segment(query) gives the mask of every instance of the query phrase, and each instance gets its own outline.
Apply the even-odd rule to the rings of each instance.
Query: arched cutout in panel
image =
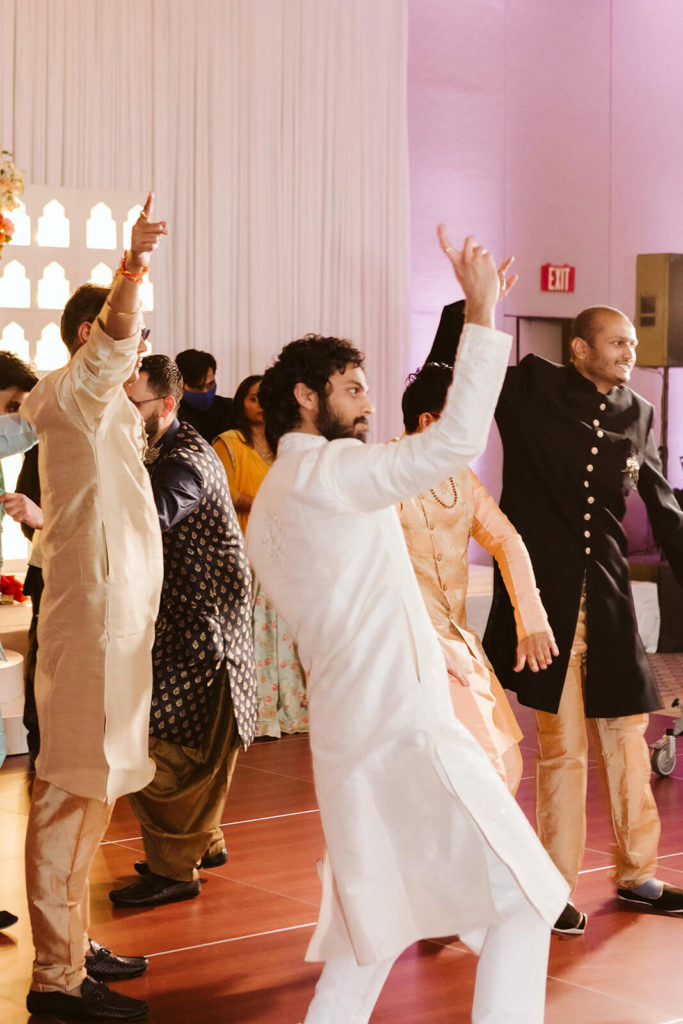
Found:
[[[62,367],[67,363],[68,353],[60,335],[59,326],[55,323],[48,323],[43,329],[36,348],[36,367],[42,371],[48,371]]]
[[[68,248],[70,244],[70,228],[69,221],[65,214],[64,206],[56,200],[50,200],[43,209],[43,215],[38,219],[37,241],[39,246],[44,246]]]
[[[14,246],[27,246],[31,244],[31,218],[27,215],[25,204],[20,200],[18,206],[9,216],[15,227],[15,231],[10,244]]]
[[[54,261],[45,267],[42,279],[38,282],[37,297],[37,305],[39,309],[63,309],[69,297],[70,290],[69,283],[65,276],[64,268],[58,263]]]
[[[5,266],[0,277],[0,307],[9,308],[30,308],[30,282],[26,275],[25,266],[14,258]]]
[[[101,261],[92,268],[89,279],[91,283],[103,286],[108,287],[112,284],[113,276],[113,269]]]
[[[112,217],[111,209],[104,202],[99,202],[92,208],[90,216],[86,224],[86,246],[90,249],[117,249],[116,235],[116,224]]]
[[[0,350],[9,351],[13,353],[26,362],[30,361],[29,343],[25,336],[24,330],[16,321],[12,321],[4,327],[0,336]]]
[[[12,520],[9,516],[5,516],[3,521],[2,536],[2,554],[4,560],[25,560],[28,555],[28,542],[21,532],[21,523]],[[2,467],[6,491],[14,491],[23,460],[21,453],[2,459]],[[12,570],[6,569],[2,571],[8,572]]]
[[[146,278],[140,288],[140,297],[142,304],[143,310],[150,311],[154,310],[154,285]]]

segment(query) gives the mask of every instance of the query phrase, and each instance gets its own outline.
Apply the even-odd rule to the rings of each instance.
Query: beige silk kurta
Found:
[[[533,905],[552,924],[565,905],[568,888],[542,848],[525,817],[474,738],[454,717],[443,656],[410,562],[395,505],[467,465],[483,449],[509,350],[509,337],[468,324],[463,332],[453,384],[441,419],[430,430],[387,445],[365,445],[351,438],[329,442],[314,434],[288,433],[279,441],[278,456],[254,500],[247,535],[248,558],[297,638],[301,660],[308,674],[311,741],[315,785],[328,852],[319,922],[308,950],[308,959],[327,959],[349,942],[360,965],[393,957],[416,939],[458,932],[476,949],[496,914],[482,844],[487,843],[511,871]],[[347,930],[343,936],[331,923],[330,904],[340,907]]]
[[[41,542],[45,584],[38,629],[39,648],[35,687],[42,743],[36,766],[37,776],[75,795],[108,802],[146,785],[154,776],[154,766],[147,753],[152,679],[151,653],[163,571],[160,529],[148,474],[141,458],[145,443],[142,419],[121,388],[134,369],[140,334],[123,341],[112,341],[95,321],[87,342],[64,367],[49,374],[38,383],[22,406],[22,416],[34,426],[40,442],[39,467],[45,526]]]
[[[423,493],[401,504],[399,512],[408,550],[430,618],[436,630],[448,667],[469,678],[469,688],[451,680],[451,693],[456,714],[493,758],[506,752],[522,735],[507,699],[486,656],[480,639],[467,623],[466,598],[469,574],[468,545],[470,536],[496,558],[514,607],[518,639],[549,630],[547,617],[540,600],[528,554],[520,537],[471,469],[467,468]]]

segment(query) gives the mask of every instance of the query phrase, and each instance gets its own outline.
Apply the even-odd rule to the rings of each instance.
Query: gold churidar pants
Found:
[[[226,676],[222,673],[217,682],[215,713],[201,748],[197,749],[150,736],[149,753],[156,766],[155,778],[142,790],[128,797],[141,826],[146,858],[151,872],[180,881],[186,881],[198,878],[197,865],[204,853],[214,854],[226,846],[220,823],[239,750],[239,738]]]
[[[616,845],[615,881],[618,887],[633,889],[656,875],[660,822],[650,783],[651,768],[648,748],[644,738],[648,722],[647,714],[602,719],[586,718],[584,703],[586,655],[586,625],[585,596],[582,597],[578,620],[558,714],[537,711],[538,754],[536,764],[537,834],[550,856],[573,890],[583,859],[586,837],[586,809],[588,734],[597,764],[599,778],[611,819]]]
[[[73,795],[37,777],[34,782],[26,838],[26,879],[30,918],[35,949],[32,989],[38,991],[68,991],[77,987],[86,975],[84,961],[89,920],[89,898],[88,875],[93,858],[109,824],[114,804]]]

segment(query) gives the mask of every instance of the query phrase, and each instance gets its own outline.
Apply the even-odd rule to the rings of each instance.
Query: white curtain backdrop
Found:
[[[0,147],[10,149],[31,183],[84,188],[155,189],[157,214],[168,219],[171,235],[156,263],[155,349],[173,354],[187,347],[208,348],[219,361],[219,392],[229,394],[247,373],[261,371],[285,342],[310,331],[347,336],[367,352],[367,370],[378,411],[375,436],[384,439],[396,430],[406,350],[409,228],[406,120],[406,0],[125,0],[0,0],[4,58],[0,63]]]

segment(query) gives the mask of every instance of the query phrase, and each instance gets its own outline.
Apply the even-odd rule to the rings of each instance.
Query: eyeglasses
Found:
[[[141,329],[141,339],[146,342],[151,332],[151,327],[145,327]]]
[[[138,401],[136,401],[129,397],[129,401],[138,409],[145,404],[155,401],[164,399],[171,396],[166,395],[164,396],[158,396]]]

